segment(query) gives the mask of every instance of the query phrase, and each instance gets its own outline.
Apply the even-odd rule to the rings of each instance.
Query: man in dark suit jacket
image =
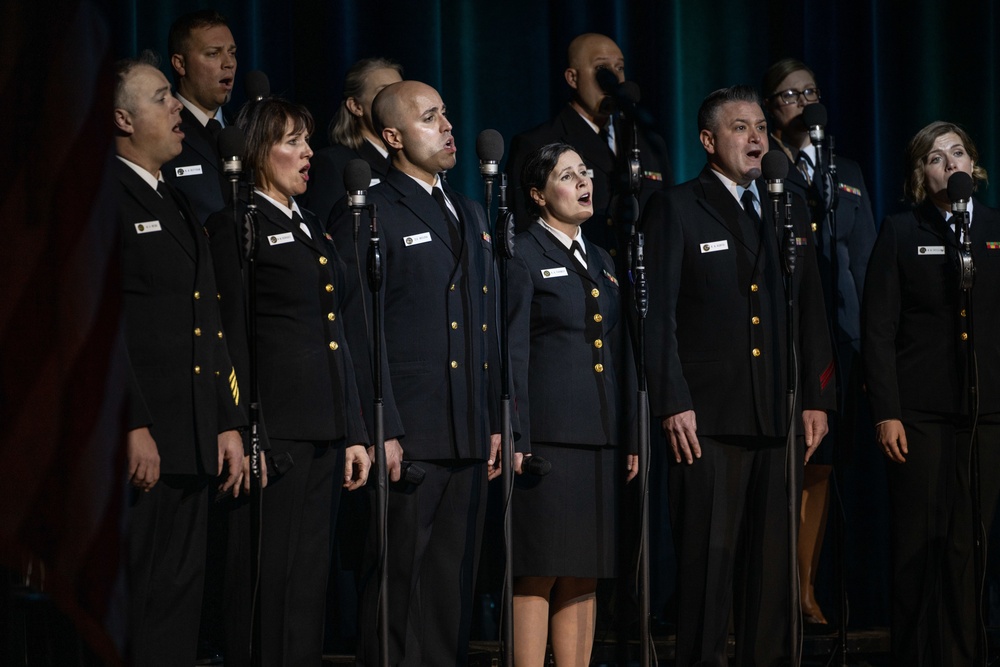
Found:
[[[621,278],[627,240],[613,206],[613,198],[627,190],[627,164],[625,160],[631,148],[631,130],[613,113],[614,105],[598,83],[596,74],[599,68],[611,71],[619,82],[624,81],[624,57],[616,42],[603,35],[588,32],[575,38],[568,47],[568,66],[563,75],[572,92],[571,101],[551,120],[513,138],[505,168],[512,191],[517,231],[524,231],[533,221],[528,212],[525,193],[521,191],[521,171],[528,156],[543,145],[560,141],[573,146],[593,172],[594,194],[594,216],[582,225],[582,231],[588,239],[607,250],[614,257]],[[642,167],[640,208],[652,193],[667,186],[672,178],[665,145],[659,136],[651,132],[639,131],[639,139]]]
[[[499,437],[491,398],[496,364],[492,247],[483,208],[450,189],[437,174],[455,166],[456,146],[440,95],[431,87],[417,81],[404,81],[387,86],[375,99],[373,116],[394,161],[384,181],[369,191],[369,202],[376,203],[383,259],[384,345],[388,369],[383,382],[387,467],[391,480],[398,481],[403,457],[425,469],[426,477],[420,486],[393,485],[389,494],[388,525],[389,664],[398,665],[455,665],[466,664],[476,567],[485,508],[487,474],[498,473]],[[369,226],[363,223],[356,239],[351,212],[341,203],[331,216],[331,231],[352,283],[344,307],[363,408],[373,405],[374,392],[369,356],[361,352],[372,345],[368,330],[372,310],[366,281]],[[376,554],[370,550],[361,605],[362,638],[358,651],[359,664],[378,663],[378,580],[375,574]]]
[[[219,490],[238,492],[244,449],[237,429],[245,424],[237,408],[237,381],[225,344],[207,235],[180,193],[157,178],[162,164],[181,151],[180,104],[171,94],[168,82],[155,66],[144,61],[125,61],[119,65],[115,94],[116,174],[122,188],[118,212],[121,225],[125,330],[130,376],[127,451],[130,480],[134,487],[129,510],[129,663],[135,665],[191,665],[195,657],[205,563],[206,527],[211,481],[228,463],[228,475]]]
[[[745,664],[776,664],[788,659],[788,622],[787,493],[784,483],[785,441],[790,420],[785,404],[788,363],[785,302],[779,234],[770,203],[762,200],[761,159],[768,147],[766,124],[756,93],[750,86],[737,86],[710,93],[699,110],[700,138],[709,162],[697,178],[652,197],[641,221],[646,234],[650,298],[646,353],[651,415],[661,421],[675,456],[668,473],[672,520],[678,556],[677,666],[725,664],[730,613],[733,604],[738,648]],[[792,211],[797,255],[794,279],[798,384],[796,415],[805,438],[805,459],[811,455],[827,431],[826,409],[834,407],[833,364],[814,249],[803,202],[796,200]]]
[[[199,221],[203,222],[213,213],[222,209],[231,198],[230,185],[223,173],[216,143],[217,134],[225,124],[222,108],[230,99],[237,65],[235,41],[224,17],[215,10],[201,10],[180,17],[171,27],[168,39],[168,48],[177,86],[177,97],[183,105],[181,114],[184,139],[182,153],[164,165],[164,178],[186,195]]]

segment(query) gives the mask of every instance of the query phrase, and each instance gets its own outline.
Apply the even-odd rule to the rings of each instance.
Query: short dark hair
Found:
[[[719,111],[725,104],[733,102],[747,102],[761,105],[761,101],[757,92],[751,85],[740,84],[712,91],[703,101],[699,109],[697,118],[699,134],[702,130],[716,131],[717,127]]]
[[[544,190],[549,176],[557,164],[562,155],[570,151],[578,152],[572,145],[560,142],[544,145],[529,155],[525,162],[521,172],[521,187],[524,194],[529,212],[537,216],[541,214],[541,209],[533,199],[530,194],[532,188]]]
[[[176,54],[184,54],[187,47],[187,43],[193,31],[200,28],[207,28],[221,25],[228,27],[228,23],[225,17],[215,9],[203,9],[183,15],[174,21],[170,28],[168,35],[168,58]]]
[[[765,100],[770,99],[774,94],[778,92],[778,87],[785,78],[794,72],[799,71],[805,71],[815,80],[815,73],[803,62],[794,58],[785,58],[774,63],[767,69],[762,78],[762,83],[761,92]]]
[[[131,92],[126,84],[130,75],[135,68],[142,66],[148,66],[158,70],[159,64],[159,56],[153,51],[146,49],[136,57],[126,58],[120,60],[115,63],[115,84],[113,96],[113,108],[117,109],[121,108],[131,112],[135,110]]]
[[[267,168],[267,158],[272,147],[280,142],[285,135],[287,122],[291,120],[293,124],[293,132],[303,131],[307,135],[311,135],[314,127],[313,117],[307,108],[278,97],[269,97],[258,101],[246,103],[238,115],[235,123],[244,133],[246,142],[245,165],[255,171],[257,183],[261,183],[261,177],[270,178]]]
[[[986,170],[979,163],[979,153],[969,134],[959,125],[944,121],[935,121],[921,129],[910,141],[906,149],[904,171],[907,175],[904,182],[904,198],[913,204],[921,204],[927,198],[924,162],[936,139],[948,133],[955,133],[961,140],[973,164],[973,186],[975,191],[980,183],[988,185],[988,176]]]

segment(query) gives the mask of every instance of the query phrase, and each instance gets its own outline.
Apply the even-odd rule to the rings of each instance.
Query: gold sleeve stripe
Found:
[[[234,367],[229,376],[229,383],[232,394],[236,405],[239,405],[239,389]]]

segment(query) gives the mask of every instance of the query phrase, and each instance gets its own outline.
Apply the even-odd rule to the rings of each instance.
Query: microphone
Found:
[[[539,456],[534,455],[525,457],[522,461],[522,473],[537,476],[545,476],[551,471],[552,465],[550,461]]]
[[[785,154],[780,150],[774,149],[765,154],[762,160],[762,174],[767,184],[768,194],[772,202],[773,215],[776,223],[781,222],[784,231],[782,241],[783,256],[785,273],[790,276],[794,273],[796,254],[796,242],[788,204],[791,193],[785,193],[783,180],[787,177],[789,163]],[[784,195],[786,199],[786,206],[782,217],[780,203]]]
[[[371,169],[369,164],[365,159],[356,158],[350,160],[346,165],[343,176],[344,187],[347,192],[347,202],[352,211],[354,222],[353,228],[354,240],[357,241],[359,229],[361,210],[367,206],[367,189],[371,181]]]
[[[488,215],[491,205],[493,184],[499,171],[498,164],[504,153],[504,141],[502,135],[494,129],[487,129],[480,132],[476,141],[476,151],[480,161],[480,173],[484,180],[485,186],[485,196],[486,210]]]
[[[222,171],[231,182],[238,181],[242,171],[242,157],[246,151],[246,143],[243,131],[237,126],[231,125],[222,129],[217,138],[217,147],[222,163]]]
[[[949,177],[947,185],[947,194],[950,201],[957,232],[961,233],[962,243],[959,258],[961,276],[960,285],[962,290],[970,290],[974,282],[975,270],[972,254],[969,221],[968,202],[971,198],[974,186],[972,178],[968,173],[959,171],[954,173]]]
[[[971,198],[974,187],[973,178],[966,172],[959,171],[952,174],[949,178],[947,184],[947,192],[948,198],[952,205],[951,209],[953,213],[960,213],[967,212],[968,208],[968,202]]]
[[[768,194],[772,200],[776,202],[781,198],[784,193],[784,186],[783,181],[787,176],[789,163],[787,157],[784,152],[778,149],[774,149],[767,152],[762,159],[762,174],[767,184]],[[775,217],[777,220],[777,210],[775,210]]]
[[[809,104],[803,109],[802,118],[804,123],[808,128],[811,143],[820,148],[825,137],[825,126],[827,123],[827,111],[823,105],[818,103]]]
[[[252,70],[245,75],[244,80],[244,84],[248,100],[255,102],[270,96],[270,86],[268,77],[262,70]]]
[[[621,83],[616,75],[610,70],[605,67],[599,67],[595,73],[596,81],[603,92],[608,95],[616,95],[616,94]]]

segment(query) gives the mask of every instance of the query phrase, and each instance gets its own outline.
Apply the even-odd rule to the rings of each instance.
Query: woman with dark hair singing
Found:
[[[244,167],[255,175],[255,199],[259,229],[256,267],[256,342],[261,429],[269,482],[264,492],[261,522],[260,576],[257,601],[250,600],[249,505],[236,506],[230,526],[230,571],[240,573],[226,590],[229,599],[226,664],[247,665],[253,604],[261,608],[261,665],[318,664],[322,655],[327,578],[330,570],[331,519],[341,487],[352,490],[365,484],[370,464],[365,445],[368,441],[341,314],[345,268],[318,218],[298,205],[295,199],[307,189],[311,152],[308,141],[314,122],[305,108],[274,97],[245,105],[236,122],[246,135],[247,149]],[[238,224],[227,210],[213,215],[208,222],[225,327],[238,378],[248,378],[250,359],[242,252],[242,216]]]
[[[519,667],[544,665],[547,636],[558,665],[589,665],[594,635],[597,581],[616,574],[616,499],[622,477],[631,480],[638,471],[634,432],[635,370],[613,262],[606,251],[584,240],[579,226],[593,214],[591,177],[580,155],[568,144],[549,144],[537,150],[524,164],[522,186],[537,221],[515,239],[516,252],[509,269],[511,363],[520,437],[516,444],[515,470],[521,472],[525,456],[538,455],[552,462],[551,472],[544,476],[524,475],[516,479],[512,502],[514,542],[514,660]]]

